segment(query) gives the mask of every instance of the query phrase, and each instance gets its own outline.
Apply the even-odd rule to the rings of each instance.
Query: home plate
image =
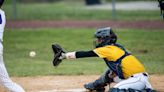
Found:
[[[61,90],[54,90],[42,91],[37,91],[40,92],[86,92],[88,90],[84,89],[65,89]]]

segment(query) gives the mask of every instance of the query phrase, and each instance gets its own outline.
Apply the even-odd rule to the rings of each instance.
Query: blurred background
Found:
[[[41,19],[48,20],[52,20],[79,19],[105,19],[103,20],[110,19],[134,19],[132,20],[141,19],[145,19],[150,20],[154,19],[156,20],[161,18],[159,17],[153,17],[159,15],[160,17],[160,9],[158,6],[158,1],[154,0],[142,0],[144,1],[132,0],[7,0],[5,5],[4,8],[6,11],[7,15],[7,19],[32,20],[37,20]],[[131,10],[133,11],[127,11],[126,13],[123,11],[121,10]],[[144,10],[139,12],[133,10],[142,10]],[[142,15],[144,14],[145,16]],[[124,14],[124,18],[123,16]]]
[[[51,47],[52,43],[59,43],[67,51],[84,50],[88,50],[93,49],[93,34],[97,28],[109,26],[112,27],[118,36],[119,37],[118,42],[127,48],[143,62],[147,69],[149,73],[154,74],[164,74],[164,61],[163,53],[164,51],[164,45],[163,41],[164,37],[164,23],[161,14],[158,1],[154,0],[141,0],[143,1],[133,0],[6,0],[3,9],[5,11],[7,19],[6,29],[4,35],[4,50],[5,62],[10,75],[13,76],[35,76],[44,75],[42,76],[51,75],[84,75],[101,74],[106,68],[105,62],[99,62],[104,60],[94,58],[84,59],[80,59],[74,60],[80,62],[63,62],[58,68],[54,68],[52,64],[53,54]],[[31,50],[36,52],[36,57],[30,57],[29,54]],[[159,71],[159,67],[161,67]]]
[[[43,76],[74,75],[85,75],[83,76],[92,75],[98,75],[102,74],[107,67],[103,60],[98,58],[85,58],[73,60],[64,60],[56,69],[53,65],[52,62],[54,55],[51,46],[54,43],[58,43],[64,48],[66,52],[70,51],[89,50],[94,49],[93,42],[94,38],[93,35],[97,28],[110,26],[118,36],[118,43],[122,45],[130,51],[134,55],[145,65],[146,69],[149,74],[154,75],[158,74],[163,75],[164,73],[164,56],[164,42],[163,44],[164,36],[164,22],[161,13],[158,0],[141,0],[143,1],[135,0],[5,0],[5,3],[2,8],[5,12],[7,20],[6,27],[4,33],[4,58],[6,67],[11,77],[32,77],[31,79],[38,79],[32,76]],[[50,89],[49,87],[45,87],[43,82],[36,85],[37,83],[32,83],[30,79],[29,84],[30,83],[36,86],[40,92],[43,88]],[[163,87],[158,83],[156,83],[160,81],[154,81],[155,89],[159,90],[164,91]],[[34,91],[30,85],[26,87],[27,81],[23,82],[19,82],[22,83],[27,91]],[[32,57],[28,55],[31,51],[35,51],[36,55]],[[57,89],[56,88],[53,83],[57,80],[48,79],[51,81],[53,89]],[[40,85],[41,83],[43,86],[39,88]],[[45,83],[48,85],[51,85],[49,83]],[[156,85],[157,84],[161,86]]]

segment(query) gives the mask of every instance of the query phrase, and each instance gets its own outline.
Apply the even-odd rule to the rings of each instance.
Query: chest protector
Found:
[[[105,61],[108,67],[115,73],[116,73],[119,78],[124,79],[125,79],[122,71],[122,66],[121,65],[122,59],[131,54],[129,53],[128,53],[124,47],[118,44],[114,44],[114,46],[116,46],[123,50],[125,53],[124,55],[123,55],[115,61],[110,61],[104,58]]]

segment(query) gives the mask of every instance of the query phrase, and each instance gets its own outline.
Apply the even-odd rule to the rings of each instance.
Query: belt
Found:
[[[148,76],[148,74],[146,73],[141,73],[145,76]]]
[[[129,77],[135,77],[136,76],[143,75],[147,77],[148,77],[148,74],[146,73],[137,73],[139,74],[134,74],[131,76]]]

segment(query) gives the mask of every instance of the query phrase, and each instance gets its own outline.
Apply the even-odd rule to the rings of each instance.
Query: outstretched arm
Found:
[[[95,53],[93,53],[95,52],[91,50],[89,51],[83,51],[69,52],[65,52],[59,44],[52,44],[52,49],[54,53],[53,64],[54,66],[58,66],[62,61],[64,59],[73,59],[77,58],[90,57],[94,57],[99,56]]]
[[[69,59],[81,58],[90,57],[98,57],[98,56],[94,51],[90,50],[91,51],[80,51],[72,52],[68,52],[63,55],[64,58]]]

